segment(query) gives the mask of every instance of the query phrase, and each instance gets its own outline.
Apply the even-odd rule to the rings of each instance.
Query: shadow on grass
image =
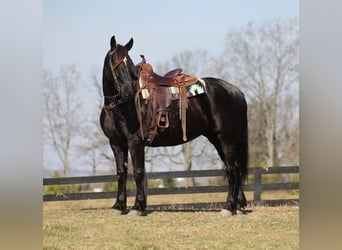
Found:
[[[219,206],[215,206],[214,208],[212,204],[206,204],[206,206],[201,206],[203,207],[198,206],[194,207],[190,205],[191,206],[187,206],[186,204],[169,204],[165,205],[154,205],[148,206],[144,214],[142,215],[148,215],[154,213],[193,213],[208,212],[217,213],[221,212],[223,207]],[[112,210],[112,208],[107,207],[105,208],[83,208],[79,209],[82,211],[93,210]],[[253,212],[253,210],[251,209],[244,209],[243,211],[239,210],[241,215],[242,214],[248,214]],[[128,215],[131,210],[132,209],[128,209],[122,213],[121,214],[122,215]],[[120,215],[120,214],[119,212],[118,215]]]
[[[143,215],[151,214],[157,212],[166,212],[171,213],[184,212],[188,213],[207,212],[211,212],[216,213],[221,212],[224,206],[225,202],[218,202],[216,203],[200,203],[178,204],[170,204],[148,205],[146,211]],[[240,210],[240,214],[248,214],[254,212],[250,207],[261,206],[271,206],[269,207],[276,206],[299,206],[299,199],[292,199],[290,200],[273,200],[253,201],[249,201],[247,207],[249,209]],[[83,208],[80,210],[107,210],[112,209],[107,207],[105,208]],[[126,215],[132,210],[128,209],[121,214],[118,210],[118,214]]]

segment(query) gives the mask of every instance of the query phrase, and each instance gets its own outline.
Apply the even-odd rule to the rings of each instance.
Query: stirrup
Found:
[[[167,128],[169,127],[169,123],[168,114],[167,112],[163,113],[165,112],[159,112],[157,119],[157,126],[161,128]]]

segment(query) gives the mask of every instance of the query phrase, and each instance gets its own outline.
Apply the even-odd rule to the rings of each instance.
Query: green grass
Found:
[[[299,208],[295,206],[267,207],[248,207],[252,212],[246,215],[240,215],[232,217],[224,217],[218,212],[153,212],[143,217],[132,217],[114,214],[107,204],[111,204],[114,201],[99,201],[97,209],[93,203],[90,209],[82,209],[78,206],[74,207],[69,203],[68,209],[62,206],[64,202],[56,203],[44,203],[43,226],[43,249],[50,249],[298,249],[299,238],[298,234]]]

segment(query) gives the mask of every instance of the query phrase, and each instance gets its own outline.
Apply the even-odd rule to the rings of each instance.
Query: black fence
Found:
[[[292,190],[299,190],[299,182],[263,183],[261,176],[271,174],[299,174],[299,166],[287,166],[285,167],[271,167],[266,170],[260,167],[250,168],[249,175],[253,175],[253,182],[245,184],[244,191],[253,191],[253,200],[249,201],[249,204],[260,205],[267,205],[271,206],[287,204],[298,205],[300,199],[262,200],[262,191]],[[149,196],[154,195],[185,194],[206,193],[212,193],[227,192],[227,185],[210,185],[208,186],[202,186],[153,188],[149,188],[147,192]],[[154,172],[147,173],[148,180],[157,179],[191,178],[202,177],[211,177],[224,176],[223,170],[195,170],[191,171]],[[77,184],[115,182],[119,178],[115,175],[103,175],[101,176],[71,177],[49,178],[43,178],[43,186],[52,185]],[[116,192],[81,192],[78,193],[47,194],[43,196],[43,202],[54,201],[79,200],[116,198]],[[221,208],[224,203],[195,203],[191,204],[172,204],[154,205],[148,206],[148,209],[166,209],[184,207],[195,209],[202,208],[202,209]],[[127,197],[135,196],[135,190],[127,190]],[[133,180],[133,175],[128,175],[128,180]]]

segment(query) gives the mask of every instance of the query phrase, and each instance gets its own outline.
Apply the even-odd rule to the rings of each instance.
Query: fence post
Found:
[[[261,194],[262,190],[261,186],[262,182],[262,169],[261,167],[257,167],[255,168],[254,181],[254,202],[260,202],[261,200]]]

